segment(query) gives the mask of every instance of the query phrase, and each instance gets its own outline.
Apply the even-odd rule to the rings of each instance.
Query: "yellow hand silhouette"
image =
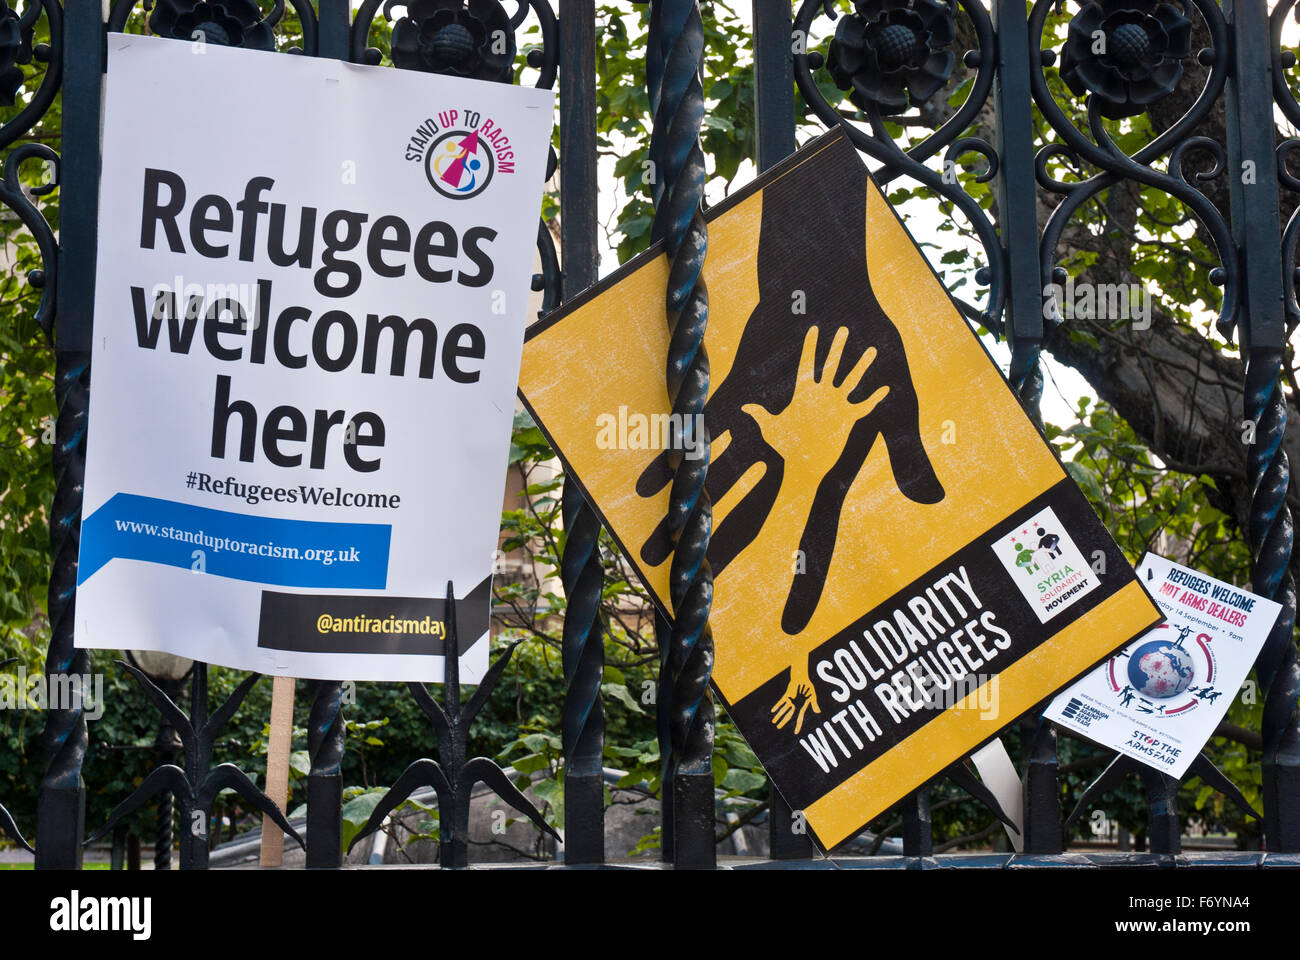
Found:
[[[766,442],[781,456],[786,466],[777,503],[791,516],[807,517],[818,486],[842,454],[855,423],[870,413],[888,395],[889,386],[882,386],[863,401],[851,402],[848,398],[861,383],[877,354],[876,348],[867,348],[838,386],[833,382],[850,332],[844,326],[837,329],[818,379],[815,367],[818,327],[812,326],[805,335],[792,399],[778,415],[757,404],[746,404],[740,409],[755,420]],[[808,712],[821,713],[805,662],[801,664],[797,653],[786,691],[772,709],[771,721],[779,730],[795,719],[795,735],[800,733]],[[767,550],[771,546],[765,541],[766,528],[752,545]],[[783,598],[788,591],[788,584],[775,594]]]
[[[868,348],[838,386],[833,382],[849,334],[846,326],[837,329],[819,379],[814,371],[818,326],[811,326],[805,336],[793,395],[788,405],[777,415],[757,403],[745,404],[741,409],[757,423],[765,441],[785,460],[788,470],[796,465],[804,477],[818,471],[813,487],[839,458],[855,424],[873,410],[888,394],[889,386],[881,387],[864,400],[852,403],[848,397],[858,387],[877,354],[875,347]]]

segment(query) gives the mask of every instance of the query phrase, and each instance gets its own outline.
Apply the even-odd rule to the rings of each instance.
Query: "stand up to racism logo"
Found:
[[[440,195],[453,199],[467,199],[480,195],[497,174],[513,174],[515,156],[510,138],[496,121],[476,110],[451,108],[437,112],[435,116],[427,118],[415,129],[406,146],[406,159],[423,165],[429,183]]]

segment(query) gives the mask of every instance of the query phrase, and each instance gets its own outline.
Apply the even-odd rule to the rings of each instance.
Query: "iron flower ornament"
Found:
[[[854,0],[855,13],[841,19],[829,48],[827,67],[838,88],[849,91],[849,100],[861,109],[873,104],[882,115],[899,114],[913,106],[922,106],[946,84],[956,60],[949,47],[955,39],[954,18],[949,4],[928,0]]]
[[[385,6],[385,17],[394,6],[405,6],[406,14],[393,25],[390,50],[392,61],[397,67],[490,81],[510,82],[516,49],[508,14],[497,0],[409,0],[388,0]]]
[[[1061,57],[1060,75],[1077,97],[1091,93],[1102,116],[1112,120],[1137,115],[1174,90],[1183,75],[1182,61],[1190,57],[1191,22],[1174,5],[1154,0],[1100,0],[1086,3],[1069,24],[1068,35]]]
[[[264,17],[255,0],[163,0],[159,0],[149,18],[150,29],[159,36],[188,40],[199,38],[195,34],[202,34],[204,42],[218,45],[270,51],[274,49],[273,19]],[[283,10],[278,4],[276,10]]]

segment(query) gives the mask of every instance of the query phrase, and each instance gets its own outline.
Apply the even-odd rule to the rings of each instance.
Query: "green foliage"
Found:
[[[1078,402],[1079,422],[1065,429],[1046,425],[1047,438],[1066,461],[1067,472],[1076,480],[1128,558],[1136,563],[1144,552],[1156,552],[1240,585],[1249,583],[1250,556],[1233,519],[1211,503],[1217,491],[1214,479],[1206,474],[1192,476],[1171,471],[1158,462],[1128,424],[1107,405],[1082,398]]]
[[[55,404],[53,386],[53,356],[45,336],[34,320],[42,293],[28,281],[29,272],[43,268],[36,240],[20,219],[5,208],[0,208],[0,244],[8,267],[0,276],[0,360],[0,632],[0,658],[17,655],[32,666],[44,650],[43,620],[49,576],[48,516],[54,487],[51,465]],[[61,98],[56,98],[41,124],[25,140],[60,148]],[[43,184],[52,172],[34,160],[21,167],[21,180],[28,189]],[[33,200],[54,229],[58,230],[58,191]],[[14,118],[26,104],[21,100],[12,107],[0,107],[0,124]],[[29,78],[42,76],[43,69],[30,64],[22,69]],[[36,42],[48,39],[43,18],[37,29]]]
[[[365,787],[347,787],[343,794],[343,805],[341,813],[342,825],[342,849],[346,851],[354,839],[364,827],[388,788],[381,787],[363,788]]]
[[[601,3],[597,10],[599,43],[597,47],[598,145],[601,157],[612,161],[612,171],[621,188],[618,211],[608,235],[621,238],[616,245],[618,261],[623,263],[649,246],[653,213],[653,177],[663,177],[663,171],[654,171],[650,162],[651,115],[645,84],[645,54],[648,38],[648,6],[629,10],[625,4]],[[728,191],[745,161],[754,157],[754,109],[751,46],[748,27],[737,17],[732,4],[718,0],[702,7],[705,35],[704,91],[707,109],[700,141],[709,167],[708,188],[711,194]]]

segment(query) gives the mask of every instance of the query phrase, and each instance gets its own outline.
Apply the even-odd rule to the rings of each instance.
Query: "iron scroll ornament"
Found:
[[[986,184],[996,176],[1000,160],[994,147],[982,138],[963,136],[990,98],[997,66],[996,39],[989,13],[978,0],[955,0],[949,11],[960,7],[972,23],[979,45],[963,55],[963,62],[976,71],[966,99],[938,129],[904,152],[885,129],[885,118],[898,112],[896,88],[863,82],[844,39],[833,41],[827,55],[805,48],[812,26],[822,12],[833,20],[838,17],[833,0],[804,0],[794,20],[795,39],[803,38],[805,46],[794,44],[793,66],[796,85],[813,112],[828,127],[841,126],[857,149],[885,165],[872,175],[882,187],[901,175],[911,177],[957,207],[976,231],[986,256],[986,268],[977,275],[990,287],[981,309],[961,304],[970,318],[999,334],[1006,297],[1007,270],[1006,257],[994,226],[986,211],[957,182],[926,166],[926,161],[942,153],[945,166],[973,152],[987,161],[987,169],[975,179]],[[844,80],[854,90],[851,97],[870,127],[870,133],[850,120],[825,99],[813,76],[813,71],[826,66],[832,78]],[[933,83],[939,70],[919,67],[897,71],[913,107],[927,102],[939,92]],[[936,47],[936,31],[932,29],[914,40],[933,56],[946,52]],[[896,10],[907,4],[884,0],[883,7]],[[874,13],[877,3],[859,3],[860,8]],[[928,22],[934,24],[937,15],[928,11]]]
[[[1270,48],[1273,100],[1293,127],[1300,128],[1300,103],[1288,82],[1288,72],[1296,65],[1296,55],[1291,51],[1282,49],[1282,31],[1290,14],[1300,21],[1300,8],[1295,0],[1281,0],[1270,14],[1271,42]],[[1300,270],[1295,269],[1297,248],[1300,243],[1300,206],[1288,218],[1283,233],[1282,259],[1283,265],[1284,301],[1287,316],[1286,331],[1288,338],[1300,323],[1300,304],[1297,300],[1296,290],[1297,276]],[[1289,138],[1277,146],[1277,173],[1282,184],[1293,192],[1300,193],[1300,179],[1291,173],[1287,165],[1288,155],[1300,145],[1300,139]]]
[[[1222,174],[1227,158],[1221,146],[1205,137],[1191,135],[1222,95],[1229,71],[1227,24],[1218,5],[1210,0],[1187,0],[1200,12],[1211,38],[1211,46],[1197,53],[1198,62],[1210,68],[1205,84],[1192,106],[1179,120],[1129,156],[1118,147],[1101,121],[1117,108],[1119,93],[1104,97],[1088,91],[1086,109],[1089,137],[1077,128],[1051,94],[1043,69],[1055,63],[1056,53],[1045,49],[1036,63],[1031,63],[1030,79],[1033,98],[1043,116],[1061,141],[1041,147],[1035,159],[1036,180],[1044,189],[1064,197],[1048,218],[1040,244],[1040,266],[1043,278],[1063,279],[1055,266],[1056,250],[1067,222],[1080,207],[1106,189],[1126,179],[1157,188],[1187,205],[1209,234],[1221,265],[1210,278],[1223,283],[1222,305],[1215,325],[1225,338],[1232,337],[1240,294],[1239,269],[1229,226],[1212,202],[1186,178],[1182,163],[1192,151],[1205,151],[1215,160],[1212,169],[1196,173],[1192,179],[1201,183]],[[1102,171],[1085,179],[1069,182],[1052,176],[1048,165],[1056,157],[1068,157],[1076,167],[1086,162]],[[1036,0],[1029,19],[1030,36],[1042,39],[1053,0]],[[1155,169],[1152,163],[1168,154],[1168,174]],[[1058,306],[1049,299],[1050,320],[1062,322]],[[1062,71],[1068,81],[1070,62],[1062,62]],[[1128,93],[1122,101],[1132,107],[1133,94]]]
[[[48,111],[58,92],[62,77],[62,8],[56,0],[38,0],[29,4],[20,14],[0,0],[0,106],[17,106],[20,88],[32,91],[20,111],[0,127],[0,150],[6,149],[31,132]],[[33,199],[51,194],[59,183],[58,154],[43,143],[22,143],[6,155],[0,185],[0,202],[15,212],[34,237],[40,253],[40,266],[28,272],[28,284],[42,292],[34,318],[47,339],[52,341],[57,273],[57,243],[54,233]],[[46,183],[25,189],[20,178],[21,166],[34,158],[47,162],[51,174]],[[44,12],[49,34],[49,43],[35,43],[35,27]],[[36,76],[27,77],[22,67],[36,62],[45,66],[32,90]]]
[[[11,150],[5,159],[0,177],[0,202],[12,209],[35,238],[40,254],[41,266],[27,272],[28,284],[42,292],[33,318],[48,342],[52,346],[58,259],[57,241],[44,216],[31,198],[45,196],[56,190],[59,180],[59,154],[42,143],[23,143]],[[36,187],[24,187],[20,175],[22,166],[33,159],[46,162],[50,175],[46,182]]]
[[[0,7],[0,105],[13,107],[17,91],[24,81],[24,73],[18,65],[20,59],[25,55],[30,57],[30,51],[25,49],[21,19],[16,11],[5,4]]]
[[[0,106],[12,107],[18,103],[18,90],[33,90],[20,112],[0,127],[0,149],[5,149],[33,129],[49,109],[58,91],[62,77],[62,55],[63,9],[57,0],[34,0],[19,14],[4,1],[0,0]],[[39,83],[32,89],[32,81],[21,68],[32,63],[45,64]],[[35,28],[43,12],[45,16],[50,40],[46,43],[35,43]]]

